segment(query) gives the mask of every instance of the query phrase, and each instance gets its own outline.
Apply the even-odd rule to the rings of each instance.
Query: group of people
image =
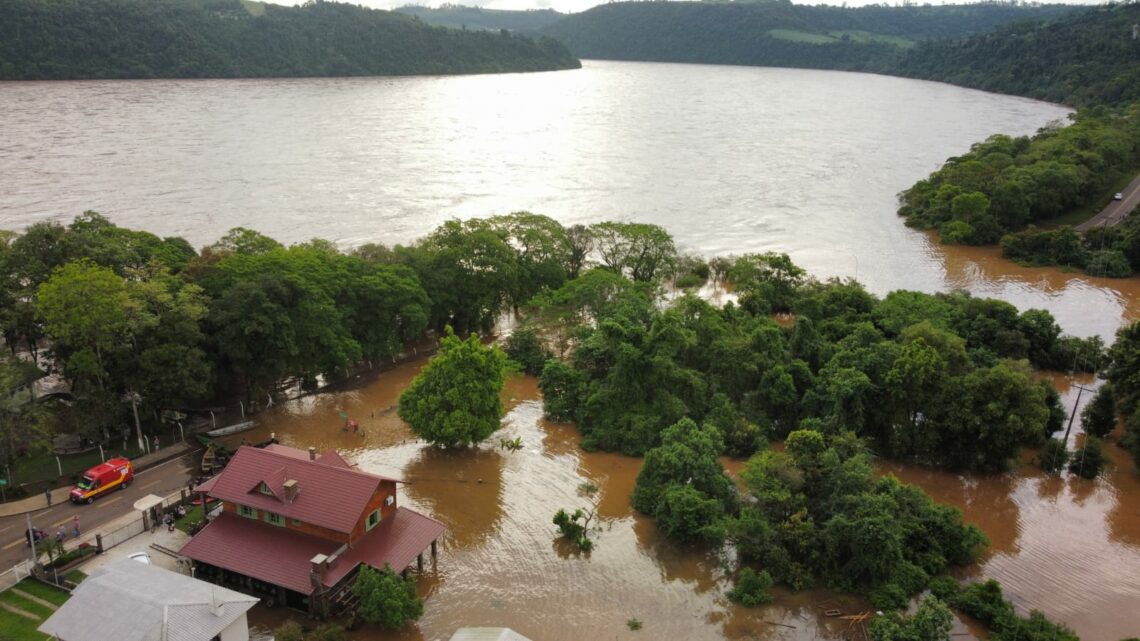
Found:
[[[48,538],[48,535],[45,530],[33,527],[27,530],[25,534],[28,547],[34,542],[38,543]],[[61,544],[68,538],[68,530],[65,525],[61,522],[55,535],[55,540]],[[72,521],[72,537],[77,538],[81,535],[79,516],[74,514]]]
[[[173,512],[166,512],[162,518],[162,523],[167,526],[168,531],[172,532],[175,528],[175,522],[186,515],[186,510],[184,506],[178,505]]]

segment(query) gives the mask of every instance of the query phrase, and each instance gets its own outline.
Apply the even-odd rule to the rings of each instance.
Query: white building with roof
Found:
[[[97,569],[74,590],[70,599],[37,629],[60,641],[248,641],[249,633],[246,613],[259,599],[132,559],[123,559]]]

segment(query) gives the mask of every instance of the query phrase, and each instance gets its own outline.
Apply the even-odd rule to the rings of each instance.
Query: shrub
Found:
[[[1069,471],[1087,479],[1092,479],[1098,476],[1106,461],[1100,439],[1093,436],[1087,436],[1085,446],[1073,453],[1069,465]]]
[[[1055,438],[1051,438],[1046,441],[1039,454],[1039,464],[1042,470],[1051,473],[1057,473],[1064,468],[1069,459],[1069,454],[1066,448],[1062,442]]]
[[[592,549],[592,542],[588,537],[588,519],[583,510],[577,509],[572,515],[560,508],[553,518],[553,523],[559,527],[562,533],[563,537],[575,543],[581,551],[587,552]],[[584,521],[579,524],[579,520]]]
[[[505,352],[508,358],[517,363],[525,373],[537,376],[541,374],[546,361],[552,357],[552,353],[544,347],[536,332],[532,328],[514,330],[505,342]]]
[[[406,579],[396,575],[386,563],[384,569],[379,571],[362,564],[352,591],[359,599],[358,613],[364,621],[391,630],[397,630],[403,627],[407,621],[418,619],[423,614],[423,602],[416,592],[414,583],[410,578]]]
[[[1084,268],[1089,275],[1113,278],[1125,278],[1132,275],[1132,268],[1126,256],[1119,250],[1108,249],[1091,252]]]
[[[774,581],[767,571],[754,572],[751,568],[746,567],[740,571],[733,589],[727,592],[729,599],[747,607],[752,607],[770,603],[772,599],[768,592]]]
[[[304,632],[302,626],[295,621],[291,620],[275,629],[273,633],[275,641],[304,641]]]

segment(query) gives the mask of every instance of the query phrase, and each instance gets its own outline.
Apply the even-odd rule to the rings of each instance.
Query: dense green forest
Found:
[[[459,29],[477,29],[497,31],[503,29],[520,32],[536,32],[562,19],[565,15],[551,9],[515,10],[501,10],[445,4],[435,8],[416,5],[409,5],[397,8],[394,11],[416,17],[428,24]]]
[[[732,598],[756,604],[773,581],[797,588],[819,585],[869,594],[878,608],[898,608],[953,567],[970,563],[986,538],[954,509],[935,504],[920,489],[873,475],[870,460],[876,455],[958,469],[1003,470],[1023,447],[1045,445],[1065,420],[1056,390],[1033,377],[1033,367],[1093,371],[1106,361],[1100,340],[1065,337],[1049,313],[958,293],[932,295],[898,290],[879,300],[853,281],[816,281],[782,254],[765,254],[707,260],[679,254],[670,235],[656,225],[611,222],[565,227],[547,217],[524,212],[478,220],[450,221],[410,246],[363,245],[347,253],[320,239],[287,246],[242,227],[197,251],[185,241],[118,227],[89,211],[66,226],[48,222],[0,235],[0,325],[8,351],[0,359],[0,375],[10,400],[0,418],[0,448],[9,459],[18,450],[43,446],[55,433],[79,433],[101,441],[103,430],[130,422],[129,397],[137,395],[148,430],[164,409],[187,410],[237,393],[256,400],[297,384],[311,389],[319,377],[334,381],[393,356],[431,330],[466,332],[489,329],[511,307],[523,312],[524,325],[507,342],[507,354],[539,377],[547,414],[577,423],[585,445],[646,457],[631,500],[637,509],[654,517],[663,535],[686,544],[732,544],[743,566]],[[30,400],[22,389],[38,375],[34,365],[60,373],[71,385],[71,401]],[[666,304],[665,286],[695,289],[710,280],[731,284],[739,300],[717,307],[689,293]],[[1135,399],[1130,343],[1122,338],[1112,350],[1116,391]],[[748,458],[739,491],[718,462],[721,455]],[[484,350],[474,337],[451,346]],[[767,447],[783,438],[781,452]]]
[[[1069,126],[1047,126],[1031,138],[998,135],[972,146],[969,152],[950,159],[937,171],[900,194],[900,214],[906,217],[908,225],[926,229],[938,229],[943,242],[980,245],[997,243],[1006,233],[1023,229],[1027,224],[1047,221],[1098,198],[1106,205],[1114,185],[1140,167],[1140,104],[1122,113],[1104,109],[1079,113]]]
[[[1018,22],[967,38],[951,38],[924,42],[911,50],[889,69],[889,73],[952,83],[958,85],[1030,97],[1078,106],[1123,105],[1140,100],[1140,38],[1134,36],[1133,27],[1140,22],[1140,4],[1133,2],[1098,6],[1068,15],[1063,19],[1049,22],[1037,21]]]
[[[429,26],[410,16],[340,3],[317,1],[294,7],[225,0],[11,0],[0,6],[0,79],[156,78],[340,76],[509,72],[576,68],[580,64],[563,45],[549,38],[534,39],[506,32],[464,31]]]
[[[853,8],[820,5],[811,6],[779,2],[730,3],[676,2],[624,2],[601,5],[559,21],[542,31],[565,42],[578,57],[591,58],[801,67],[880,71],[917,41],[932,38],[955,38],[992,29],[1002,23],[1033,18],[1053,19],[1075,10],[1073,6],[1053,5],[1027,6],[999,3],[946,6],[872,6]]]

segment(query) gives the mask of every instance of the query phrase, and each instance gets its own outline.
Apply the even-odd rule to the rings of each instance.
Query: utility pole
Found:
[[[26,513],[27,527],[27,534],[31,550],[31,555],[32,565],[34,566],[38,557],[36,551],[36,534],[33,529],[30,512]]]
[[[1067,450],[1067,443],[1072,426],[1078,409],[1081,396],[1084,391],[1094,391],[1079,385],[1072,385],[1079,390],[1068,424],[1063,441],[1063,444]]]

